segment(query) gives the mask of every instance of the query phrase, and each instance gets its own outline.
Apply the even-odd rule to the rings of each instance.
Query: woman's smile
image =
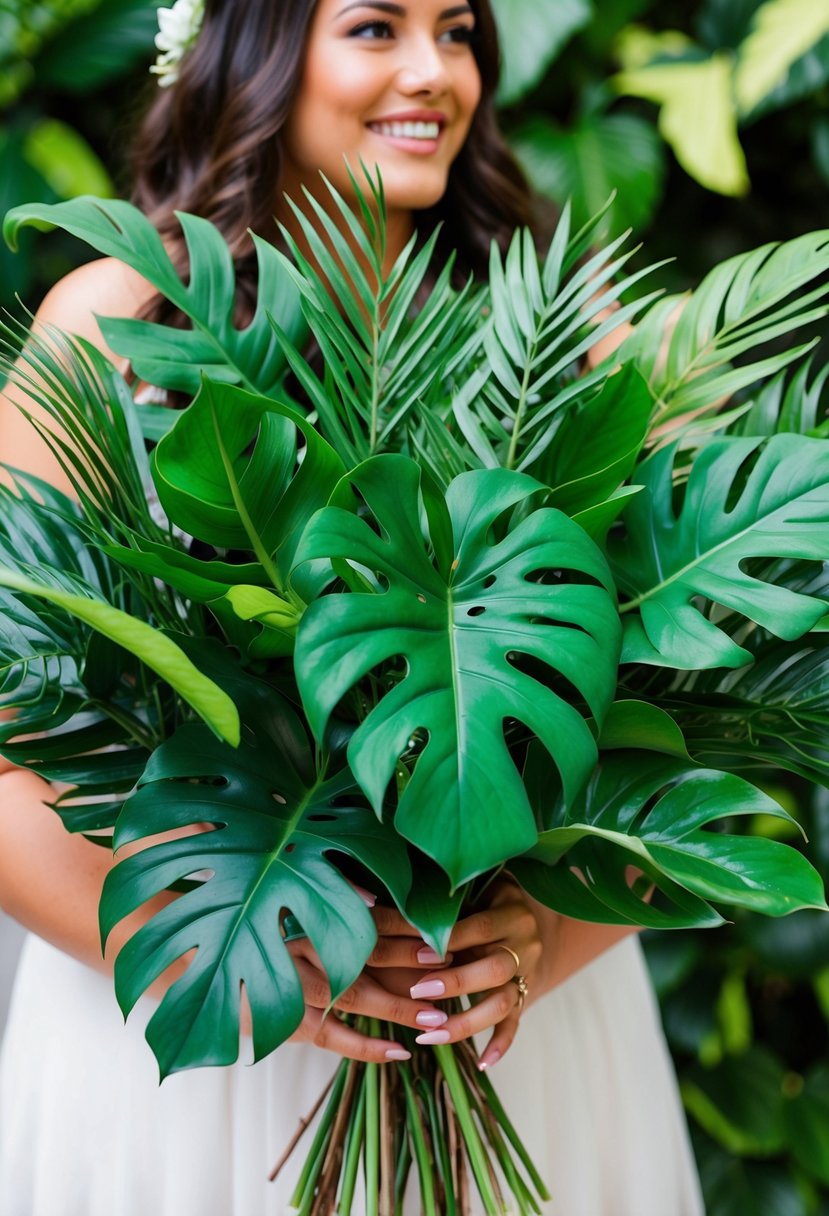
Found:
[[[426,110],[413,110],[375,119],[367,124],[370,131],[403,152],[421,156],[431,156],[438,151],[442,133],[447,123],[446,117],[443,113]]]

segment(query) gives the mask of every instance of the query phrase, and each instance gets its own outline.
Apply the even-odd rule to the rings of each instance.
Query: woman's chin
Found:
[[[374,167],[379,173],[382,180],[387,210],[391,212],[428,210],[438,204],[446,192],[448,181],[448,173],[443,167],[419,165],[412,169],[402,170],[398,167],[378,162]]]

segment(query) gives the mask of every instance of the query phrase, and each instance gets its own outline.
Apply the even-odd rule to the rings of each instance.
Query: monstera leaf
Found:
[[[273,317],[299,346],[304,340],[305,327],[298,305],[296,290],[276,248],[254,236],[258,265],[259,304],[249,325],[242,330],[235,326],[236,284],[232,254],[216,227],[202,218],[185,214],[179,216],[188,251],[189,279],[184,283],[153,223],[128,202],[84,197],[53,205],[29,204],[10,210],[3,225],[5,238],[13,248],[24,225],[54,225],[83,240],[100,253],[115,258],[135,269],[193,323],[189,330],[130,319],[100,318],[101,331],[110,348],[128,360],[138,378],[162,387],[195,394],[203,374],[262,393],[275,393],[288,367],[280,344],[270,324]]]
[[[154,452],[154,476],[161,503],[171,520],[187,532],[217,547],[252,549],[279,589],[285,589],[301,531],[312,514],[326,502],[345,469],[337,455],[313,428],[287,406],[237,388],[204,380],[198,396]],[[301,463],[297,468],[299,438],[304,443]]]
[[[732,816],[763,814],[789,821],[787,813],[768,796],[736,775],[698,768],[680,760],[643,751],[605,755],[585,791],[568,808],[561,799],[553,811],[553,825],[526,856],[509,864],[512,873],[531,895],[568,916],[589,921],[642,924],[656,928],[701,927],[721,920],[709,901],[740,906],[777,917],[805,907],[826,908],[821,878],[801,854],[785,845],[762,837],[738,836],[705,829]],[[634,866],[645,875],[630,887],[626,867]],[[662,892],[650,904],[645,897],[652,883]]]
[[[370,573],[376,580],[360,593],[325,595],[310,606],[299,627],[295,663],[302,699],[315,734],[322,739],[337,703],[371,670],[401,655],[407,668],[355,732],[349,746],[350,767],[380,814],[390,779],[403,753],[412,749],[418,755],[395,816],[396,829],[438,862],[456,885],[532,845],[537,832],[524,787],[505,740],[505,728],[512,719],[534,731],[554,757],[571,797],[594,764],[595,742],[574,699],[579,698],[601,720],[615,685],[619,630],[612,585],[602,554],[577,525],[555,510],[531,510],[531,498],[543,488],[531,478],[503,470],[474,471],[455,478],[444,499],[425,495],[434,557],[420,531],[420,472],[415,462],[398,455],[369,460],[343,480],[333,505],[318,514],[306,530],[297,560],[327,558]],[[374,521],[355,515],[359,495]],[[506,523],[518,507],[525,518]]]
[[[355,982],[376,939],[375,925],[364,902],[328,857],[332,852],[356,859],[392,891],[403,907],[411,880],[405,844],[371,814],[347,768],[329,776],[316,769],[307,733],[288,704],[271,688],[248,679],[242,691],[233,693],[243,706],[244,736],[239,750],[221,746],[200,725],[187,725],[153,754],[135,795],[127,803],[116,830],[115,847],[158,833],[202,823],[214,829],[148,848],[119,863],[106,880],[100,913],[104,938],[118,921],[165,888],[204,869],[212,874],[151,919],[119,952],[114,973],[120,1006],[127,1012],[161,971],[194,947],[198,951],[182,977],[171,987],[148,1025],[147,1036],[164,1074],[196,1066],[232,1063],[238,1054],[240,984],[244,984],[252,1012],[254,1052],[257,1060],[273,1050],[295,1030],[305,1012],[301,985],[280,929],[280,915],[287,910],[297,919],[317,950],[335,996]]]
[[[829,448],[822,441],[794,435],[776,435],[761,449],[759,439],[725,438],[712,443],[701,452],[693,463],[679,514],[674,513],[674,449],[661,450],[638,468],[633,476],[646,490],[632,499],[625,514],[626,536],[610,545],[611,563],[620,588],[629,598],[620,610],[626,619],[623,659],[684,668],[737,667],[750,661],[752,656],[704,612],[700,602],[720,605],[763,626],[777,637],[793,640],[811,629],[826,611],[824,601],[754,577],[743,566],[749,559],[782,557],[821,560],[829,558]]]

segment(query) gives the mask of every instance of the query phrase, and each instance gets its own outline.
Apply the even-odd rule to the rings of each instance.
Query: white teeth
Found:
[[[440,126],[438,122],[426,121],[406,122],[371,123],[373,129],[384,136],[392,138],[418,139],[432,141],[438,139],[440,134]]]

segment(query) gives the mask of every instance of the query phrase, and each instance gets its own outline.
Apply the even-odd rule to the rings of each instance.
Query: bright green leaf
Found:
[[[24,156],[41,175],[58,197],[68,199],[80,194],[93,194],[109,198],[116,192],[113,183],[103,163],[79,132],[57,119],[44,118],[29,130],[24,143]]]
[[[645,98],[660,105],[659,128],[685,170],[708,189],[730,196],[741,196],[749,190],[749,180],[744,156],[737,132],[737,115],[733,98],[733,63],[730,55],[718,52],[705,61],[687,61],[650,65],[617,74],[612,81],[619,92]]]
[[[681,506],[675,509],[673,474],[675,451],[665,448],[641,465],[634,476],[646,488],[631,501],[625,515],[627,537],[610,545],[611,560],[620,588],[629,599],[620,609],[627,620],[623,660],[655,663],[681,668],[737,667],[751,660],[750,652],[733,640],[705,609],[712,602],[759,624],[780,638],[795,639],[808,631],[825,613],[824,600],[766,581],[744,571],[747,559],[779,557],[824,560],[829,556],[829,446],[820,440],[785,434],[772,437],[760,450],[757,439],[722,438],[704,448],[693,464]]]
[[[829,6],[810,0],[769,0],[758,9],[751,32],[739,49],[734,86],[738,107],[743,114],[749,113],[782,82],[791,67],[825,35],[829,33]]]
[[[300,623],[295,660],[299,686],[314,732],[321,740],[337,703],[368,671],[402,654],[408,672],[379,702],[351,739],[348,759],[379,814],[396,764],[418,731],[428,733],[394,818],[397,830],[445,868],[456,885],[530,846],[537,836],[524,787],[504,741],[504,722],[513,717],[535,732],[556,760],[568,790],[574,792],[593,765],[596,747],[581,712],[548,684],[555,671],[563,674],[601,720],[608,706],[616,675],[617,617],[603,559],[584,532],[564,516],[548,509],[535,510],[497,539],[490,535],[497,523],[539,491],[539,482],[503,469],[462,474],[448,489],[446,506],[454,538],[454,561],[436,568],[418,526],[420,473],[407,458],[390,456],[369,460],[344,481],[337,498],[349,508],[328,507],[307,528],[297,560],[323,558],[350,563],[380,579],[379,593],[326,595],[312,604]],[[545,582],[542,574],[558,570],[579,572],[582,583]],[[357,505],[354,490],[364,499],[380,533],[353,513]]]

